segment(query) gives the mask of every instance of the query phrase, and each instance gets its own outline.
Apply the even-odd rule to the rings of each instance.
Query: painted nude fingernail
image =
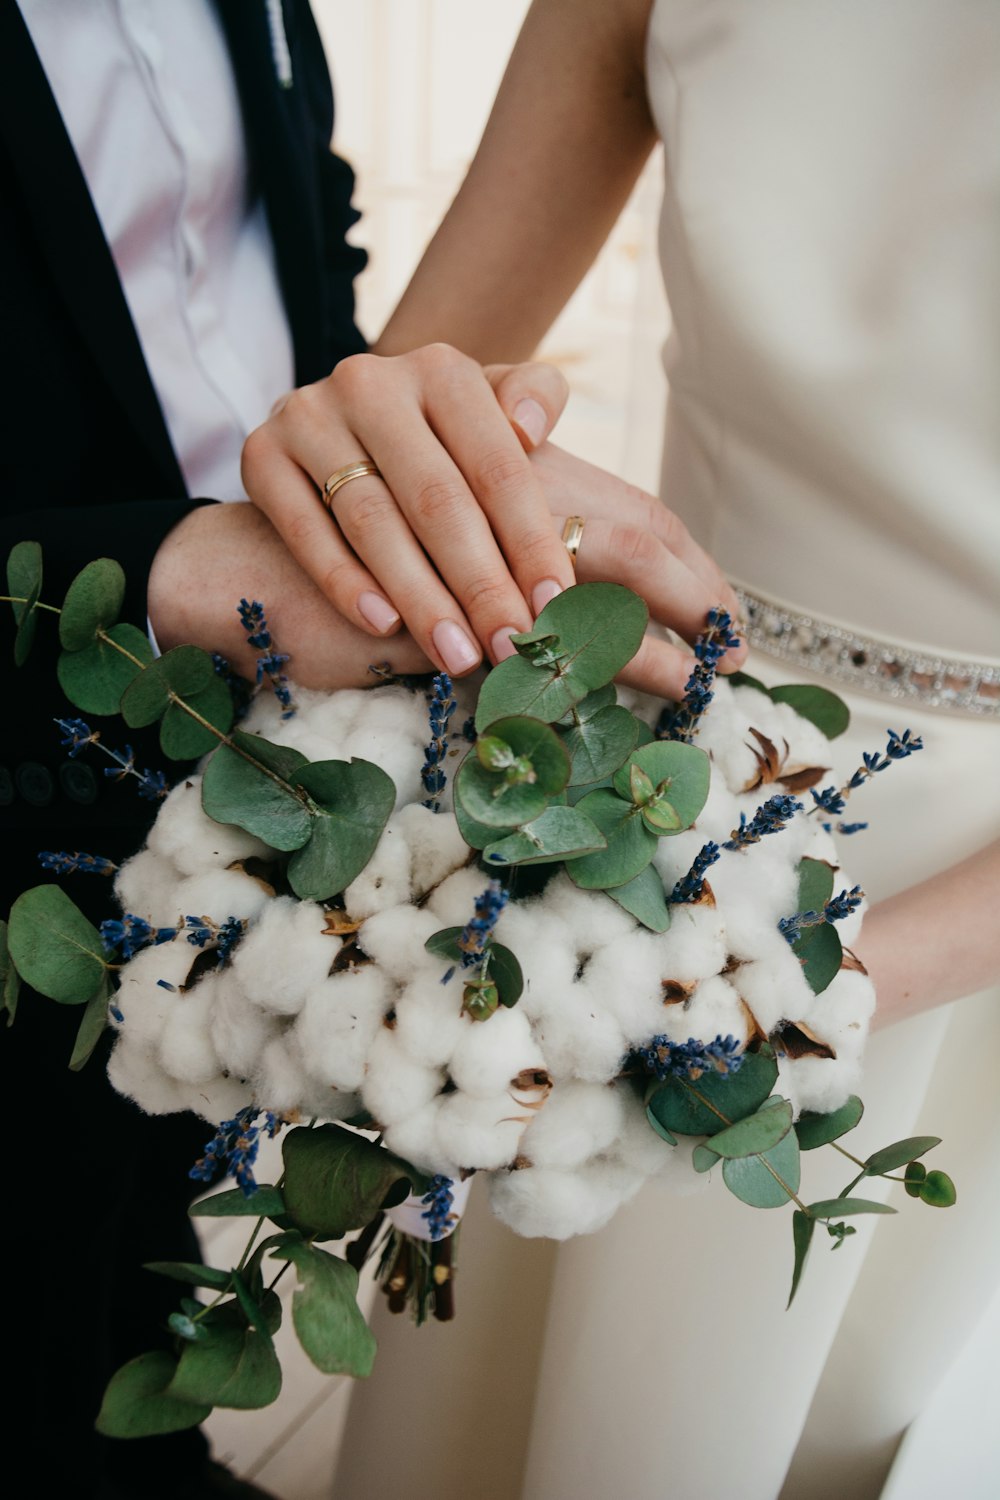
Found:
[[[481,657],[480,651],[458,625],[451,621],[441,621],[435,627],[432,633],[432,640],[448,671],[453,674],[458,674],[468,670],[477,665]]]
[[[544,438],[548,424],[547,416],[543,407],[533,398],[522,398],[513,409],[512,418],[533,446],[537,446]]]
[[[400,617],[397,611],[385,599],[373,592],[367,591],[360,595],[357,602],[359,611],[372,627],[380,632],[386,632],[399,623]]]
[[[515,649],[511,642],[511,636],[518,632],[516,627],[503,627],[495,632],[491,639],[491,651],[494,661],[498,663],[515,653]]]
[[[544,606],[563,591],[562,587],[556,580],[548,579],[541,582],[535,586],[532,595],[532,607],[536,615],[540,613]]]

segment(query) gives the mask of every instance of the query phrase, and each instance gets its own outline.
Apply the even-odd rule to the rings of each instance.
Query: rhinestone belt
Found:
[[[791,610],[773,600],[734,585],[747,623],[746,637],[753,648],[863,692],[928,709],[980,717],[1000,717],[1000,664],[927,652],[861,633],[847,627]]]

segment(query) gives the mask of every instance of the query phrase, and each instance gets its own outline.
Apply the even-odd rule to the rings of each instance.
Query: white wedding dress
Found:
[[[988,683],[973,706],[993,713],[953,712],[978,659],[1000,660],[1000,277],[1000,67],[1000,6],[981,0],[657,0],[648,39],[649,94],[667,152],[660,247],[672,319],[663,497],[732,576],[757,598],[751,672],[771,683],[858,676],[860,683],[829,681],[851,704],[852,727],[834,746],[844,780],[891,727],[921,733],[927,748],[856,793],[846,815],[872,824],[845,844],[850,870],[875,900],[940,871],[1000,835],[1000,718]],[[997,1363],[963,1372],[963,1350],[1000,1284],[1000,1124],[994,1071],[1000,1051],[1000,993],[993,990],[878,1033],[869,1044],[859,1151],[914,1133],[942,1135],[935,1157],[958,1180],[959,1204],[943,1214],[902,1197],[898,1218],[868,1219],[835,1256],[817,1241],[793,1310],[784,1312],[792,1261],[790,1215],[750,1211],[716,1182],[682,1200],[651,1185],[602,1232],[555,1247],[511,1242],[474,1203],[462,1246],[458,1323],[414,1334],[381,1321],[382,1367],[356,1396],[335,1493],[368,1500],[396,1491],[437,1500],[665,1500],[916,1500],[949,1486],[968,1500],[1000,1493],[1000,1441],[994,1421],[978,1424],[959,1453],[921,1437],[945,1374],[993,1407],[1000,1392]],[[809,614],[855,638],[845,656],[817,649]],[[821,1151],[805,1165],[817,1194],[840,1191],[850,1173],[820,1166]],[[945,707],[928,708],[920,670],[937,683]],[[913,1423],[889,1480],[900,1433]],[[398,1434],[388,1463],[386,1427]]]

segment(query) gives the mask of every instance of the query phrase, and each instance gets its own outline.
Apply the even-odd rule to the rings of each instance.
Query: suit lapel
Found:
[[[152,472],[141,476],[146,493],[184,495],[185,487],[120,282],[84,177],[24,21],[14,0],[0,0],[0,52],[5,60],[5,81],[0,93],[0,131],[21,189],[25,210],[58,293],[115,396],[149,452]]]

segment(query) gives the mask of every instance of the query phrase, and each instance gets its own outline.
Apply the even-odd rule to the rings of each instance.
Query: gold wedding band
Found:
[[[561,538],[571,559],[575,562],[583,534],[585,521],[582,516],[570,516],[566,520],[561,534]]]
[[[334,495],[343,486],[355,478],[370,476],[382,478],[380,472],[376,465],[370,460],[363,460],[354,462],[339,469],[328,477],[323,487],[325,505],[329,510]]]

